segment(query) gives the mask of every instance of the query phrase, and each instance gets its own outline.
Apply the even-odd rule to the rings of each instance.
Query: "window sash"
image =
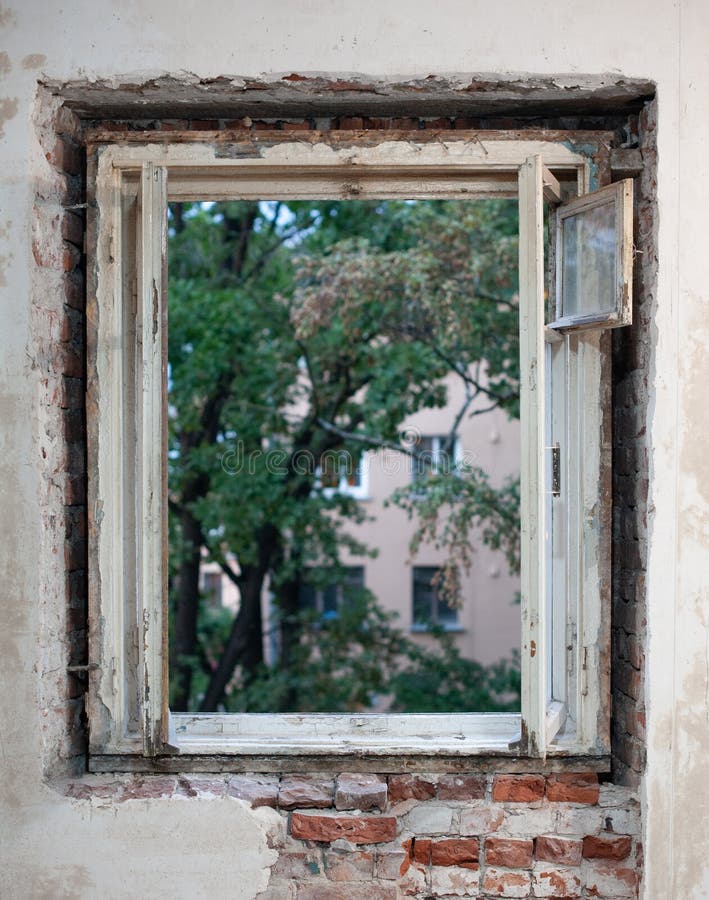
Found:
[[[164,576],[156,530],[143,531],[135,516],[121,514],[130,504],[133,476],[144,486],[145,471],[119,449],[132,419],[131,386],[157,399],[158,371],[144,366],[133,369],[121,346],[131,342],[132,259],[127,240],[141,186],[156,168],[168,173],[169,199],[220,199],[273,196],[307,199],[334,196],[381,197],[405,196],[409,198],[516,196],[524,197],[520,227],[521,280],[539,288],[539,202],[532,194],[540,184],[538,156],[567,187],[588,182],[588,160],[563,145],[551,142],[506,140],[474,142],[453,139],[415,146],[410,142],[390,142],[344,150],[293,143],[276,144],[257,158],[223,159],[205,144],[152,147],[119,145],[100,148],[96,184],[96,291],[93,303],[95,329],[89,335],[94,376],[90,385],[89,410],[95,417],[91,454],[92,478],[90,504],[103,515],[91,515],[92,547],[90,594],[93,622],[103,621],[104,627],[91,633],[91,657],[98,662],[90,691],[91,753],[104,754],[171,752],[177,740],[180,753],[250,753],[248,731],[261,717],[173,714],[167,723],[165,668],[165,594],[154,587]],[[305,716],[297,740],[285,741],[277,717],[267,716],[268,752],[297,753],[326,728],[328,752],[351,753],[353,732],[360,739],[371,730],[370,752],[425,752],[429,734],[441,737],[442,719],[438,716],[324,716]],[[459,754],[543,752],[541,699],[547,690],[542,655],[525,656],[522,716],[475,713],[449,717]],[[545,521],[540,499],[544,470],[538,452],[543,434],[541,408],[531,407],[523,429],[527,471],[525,509],[533,508],[536,522]],[[142,583],[134,591],[125,572],[124,547],[134,545],[161,570],[149,590]],[[141,270],[138,328],[152,330],[154,288],[160,267],[154,258],[149,271]],[[525,362],[543,359],[544,314],[529,294],[525,323],[535,331],[527,343]],[[522,604],[526,621],[532,612],[538,625],[543,570],[533,572],[529,548],[524,576],[534,595]],[[153,686],[148,693],[147,727],[137,726],[132,710],[148,679]],[[595,729],[591,740],[562,748],[546,747],[546,753],[600,752]],[[143,647],[136,685],[131,681],[136,642]],[[399,729],[404,741],[386,733],[388,727]],[[142,254],[152,252],[157,245],[155,235]],[[539,559],[538,537],[528,545]],[[525,731],[536,738],[526,744],[519,737]],[[536,388],[528,379],[524,389],[530,397]],[[159,202],[166,206],[168,194],[162,193]],[[153,544],[146,555],[144,541]]]

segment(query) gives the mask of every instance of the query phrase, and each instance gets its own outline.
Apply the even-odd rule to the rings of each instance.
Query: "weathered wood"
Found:
[[[543,177],[542,156],[534,155],[525,160],[519,170],[519,237],[520,430],[521,452],[520,483],[522,628],[521,663],[523,732],[531,755],[543,754],[545,747],[545,712],[547,692],[546,612],[545,471],[545,386]]]
[[[543,623],[545,598],[544,387],[544,329],[542,213],[543,172],[540,156],[563,188],[588,185],[588,160],[549,134],[521,141],[460,133],[397,142],[392,134],[350,133],[285,140],[281,131],[266,141],[241,136],[232,146],[190,132],[190,143],[157,145],[142,134],[130,144],[97,148],[98,233],[92,245],[98,284],[89,306],[90,359],[94,366],[89,375],[89,427],[93,465],[91,527],[98,565],[92,563],[92,661],[100,665],[93,679],[91,705],[92,769],[110,765],[151,771],[210,771],[213,759],[227,771],[312,770],[315,761],[331,760],[333,768],[355,759],[369,771],[409,771],[426,763],[430,771],[461,771],[464,766],[495,766],[491,751],[502,759],[500,770],[540,771],[540,765],[517,755],[544,750],[548,677]],[[143,353],[140,386],[132,377],[138,345],[131,253],[137,234],[136,195],[144,171],[167,171],[170,196],[205,198],[205,191],[235,199],[268,189],[267,196],[391,196],[399,189],[427,197],[505,194],[520,170],[520,260],[523,409],[524,535],[524,711],[531,743],[513,750],[520,731],[519,716],[499,717],[497,729],[485,715],[451,716],[446,727],[434,716],[391,722],[384,730],[365,724],[365,716],[325,717],[295,729],[274,717],[253,717],[245,730],[239,716],[173,717],[181,754],[148,760],[124,755],[144,751],[134,698],[138,695],[133,647],[140,626],[135,608],[148,611],[148,634],[159,648],[165,625],[158,585],[164,571],[164,528],[158,524],[162,513],[149,504],[135,521],[131,492],[138,482],[144,501],[151,485],[164,484],[163,459],[151,459],[147,450],[138,469],[129,449],[137,438],[140,447],[163,446],[153,413],[164,407],[164,353]],[[607,749],[607,740],[595,734],[598,723],[607,723],[607,705],[601,698],[607,654],[598,590],[609,578],[595,564],[610,566],[596,524],[607,523],[608,507],[598,508],[599,466],[607,456],[606,414],[599,403],[601,351],[597,337],[560,339],[577,375],[571,387],[568,455],[585,459],[577,474],[567,475],[575,524],[576,553],[583,542],[592,564],[579,558],[573,577],[566,580],[569,603],[584,612],[570,622],[582,629],[575,663],[567,685],[569,711],[579,709],[580,731],[561,736],[547,751],[569,768],[580,750]],[[158,733],[166,724],[165,654],[144,648],[150,691],[142,694],[149,723],[147,752],[160,752]],[[165,258],[163,231],[143,248],[152,257],[150,278],[143,272],[140,300],[143,328],[163,346],[161,303],[154,336],[154,284]],[[141,553],[142,593],[138,598],[128,575],[135,552]],[[141,387],[141,411],[128,401]],[[162,195],[153,215],[161,219],[166,199]],[[142,216],[143,236],[156,226]],[[575,681],[581,670],[588,672],[588,684]],[[554,644],[566,644],[566,632]]]
[[[264,753],[257,756],[211,755],[184,757],[179,755],[151,757],[123,755],[93,755],[89,762],[89,771],[93,773],[237,773],[300,774],[353,772],[380,774],[429,773],[479,773],[542,774],[558,772],[610,772],[610,756],[584,756],[556,753],[552,749],[545,760],[498,754],[474,757],[464,756],[456,757],[434,752],[430,754],[373,756],[367,753],[352,753],[345,755],[324,755],[300,754],[288,757],[274,756]]]

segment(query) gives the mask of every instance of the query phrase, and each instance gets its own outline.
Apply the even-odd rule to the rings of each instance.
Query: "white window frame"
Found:
[[[362,501],[370,500],[369,487],[369,451],[362,451],[358,459],[359,479],[359,484],[355,485],[349,484],[346,471],[340,472],[338,487],[327,486],[323,487],[321,483],[322,468],[318,466],[316,472],[316,481],[324,497],[332,497],[338,494]]]
[[[461,625],[459,619],[458,610],[454,608],[455,616],[455,621],[451,622],[441,622],[438,613],[438,605],[441,600],[438,590],[434,588],[433,608],[434,615],[429,622],[417,623],[415,619],[416,589],[416,573],[417,569],[434,569],[440,572],[440,566],[420,564],[412,566],[411,619],[410,632],[416,634],[424,634],[428,632],[432,625],[452,633],[459,633],[464,630]]]
[[[89,236],[94,284],[89,297],[89,342],[90,600],[90,766],[95,772],[119,767],[137,758],[176,756],[178,768],[205,754],[227,757],[349,756],[364,751],[370,756],[607,756],[609,752],[609,679],[607,669],[609,596],[598,570],[609,563],[609,535],[597,527],[599,508],[609,509],[610,494],[602,490],[609,471],[604,404],[608,382],[602,338],[596,331],[562,335],[544,328],[543,199],[589,191],[590,160],[561,142],[511,139],[471,140],[457,134],[425,142],[390,140],[383,133],[379,142],[368,140],[265,141],[249,138],[226,148],[204,142],[109,144],[97,147],[94,208]],[[170,714],[167,705],[166,530],[166,455],[152,450],[165,445],[166,370],[166,207],[168,200],[363,198],[475,198],[518,196],[520,205],[520,282],[522,494],[522,714],[341,715]],[[570,443],[563,457],[564,523],[549,540],[564,543],[563,560],[548,550],[549,505],[546,460],[550,428]],[[561,373],[564,387],[549,401],[546,380]],[[564,674],[552,691],[552,671]]]

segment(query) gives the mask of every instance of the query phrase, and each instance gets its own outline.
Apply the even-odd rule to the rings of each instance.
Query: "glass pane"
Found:
[[[614,312],[617,304],[616,253],[616,209],[614,203],[608,203],[569,216],[563,220],[562,243],[562,316],[583,316]]]

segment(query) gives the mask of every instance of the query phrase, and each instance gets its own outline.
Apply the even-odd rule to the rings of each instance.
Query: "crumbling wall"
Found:
[[[643,859],[639,802],[633,790],[600,782],[594,772],[520,773],[498,765],[496,773],[367,775],[354,773],[287,775],[86,776],[66,782],[86,767],[86,724],[84,706],[87,664],[86,577],[85,260],[85,134],[116,139],[118,131],[170,141],[177,132],[249,132],[388,131],[432,137],[444,131],[464,130],[472,136],[492,129],[563,137],[590,129],[606,135],[596,162],[600,179],[610,180],[612,149],[636,145],[636,118],[618,111],[604,117],[597,109],[573,118],[550,112],[525,118],[490,116],[292,116],[288,107],[270,118],[202,118],[80,119],[55,93],[45,90],[38,108],[37,127],[47,166],[36,195],[32,247],[35,276],[35,329],[42,396],[46,472],[46,533],[63,550],[47,588],[57,601],[42,606],[42,657],[46,660],[40,700],[44,772],[53,784],[54,803],[67,803],[84,818],[115,809],[135,815],[145,808],[179,803],[187,823],[196,803],[201,815],[230,816],[236,801],[261,811],[256,834],[262,854],[270,852],[268,871],[261,869],[260,898],[317,898],[478,896],[599,896],[631,898],[637,895]],[[614,731],[617,758],[624,760],[626,713]],[[619,571],[631,564],[620,529],[615,532]],[[625,677],[624,645],[617,645],[620,678]],[[623,503],[627,493],[620,480],[615,505]],[[651,254],[652,232],[643,236]],[[239,895],[255,896],[256,884]],[[64,510],[60,522],[54,520],[56,508]],[[651,180],[645,202],[652,205]],[[637,290],[642,303],[643,279]]]

